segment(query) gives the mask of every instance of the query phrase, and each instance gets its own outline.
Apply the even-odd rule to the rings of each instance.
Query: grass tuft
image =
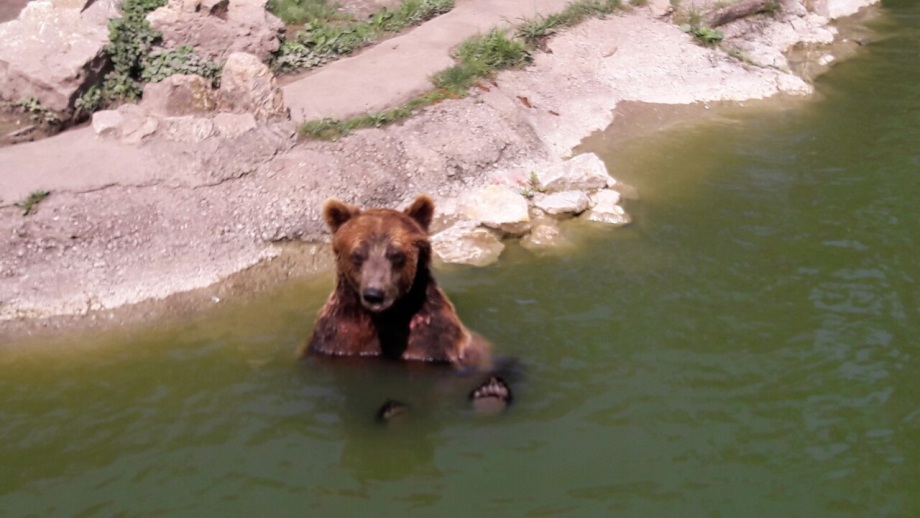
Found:
[[[524,42],[509,38],[506,31],[495,29],[486,34],[474,36],[462,43],[455,53],[457,64],[434,75],[432,81],[435,87],[449,91],[457,95],[463,95],[467,89],[481,79],[491,77],[498,70],[523,67],[531,61],[531,54]]]
[[[276,16],[288,25],[300,25],[312,20],[322,19],[323,20],[334,20],[340,17],[337,12],[337,6],[324,0],[268,0],[266,6],[267,10]]]
[[[37,205],[50,195],[50,191],[43,190],[39,190],[31,193],[25,200],[15,203],[16,206],[22,209],[22,216],[28,216],[37,206]]]
[[[404,0],[396,10],[384,8],[363,21],[345,21],[330,14],[320,15],[306,19],[302,29],[292,40],[285,40],[277,52],[272,56],[271,67],[277,72],[289,72],[313,68],[348,55],[365,46],[449,11],[453,8],[453,0]]]
[[[299,134],[303,137],[335,141],[356,130],[369,128],[380,127],[394,123],[400,122],[408,118],[418,109],[435,104],[446,99],[458,97],[453,92],[442,89],[438,89],[413,99],[399,107],[344,120],[329,118],[307,121],[299,127]]]

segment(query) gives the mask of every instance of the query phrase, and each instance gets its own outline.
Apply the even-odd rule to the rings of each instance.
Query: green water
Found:
[[[772,110],[730,110],[706,122],[669,130],[606,151],[614,174],[639,188],[643,199],[628,206],[637,223],[622,230],[569,227],[578,250],[539,257],[513,246],[496,268],[442,272],[440,277],[468,325],[492,339],[498,351],[521,361],[513,381],[517,403],[498,419],[472,416],[462,399],[476,380],[454,377],[442,370],[378,362],[295,363],[293,355],[330,288],[330,279],[294,283],[244,306],[220,309],[168,328],[84,337],[47,344],[8,345],[0,349],[0,516],[404,516],[409,510],[425,516],[919,516],[920,512],[920,223],[916,209],[920,187],[920,2],[887,2],[888,18],[875,24],[885,37],[819,80],[817,100]],[[371,415],[387,396],[409,401],[413,414],[390,429],[374,425]]]

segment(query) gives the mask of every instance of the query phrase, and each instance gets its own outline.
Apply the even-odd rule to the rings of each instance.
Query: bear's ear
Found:
[[[434,214],[434,202],[428,195],[421,195],[415,199],[411,205],[405,210],[405,214],[417,222],[427,234]]]
[[[323,218],[333,233],[334,233],[345,223],[360,213],[360,209],[354,206],[346,204],[332,197],[325,203],[323,209]]]

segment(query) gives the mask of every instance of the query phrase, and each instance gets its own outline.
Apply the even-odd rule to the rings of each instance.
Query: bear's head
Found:
[[[333,234],[333,246],[340,278],[345,280],[367,310],[377,313],[387,310],[411,290],[419,272],[427,273],[431,258],[431,248],[428,239],[428,229],[434,215],[434,204],[429,196],[420,196],[403,212],[390,209],[372,209],[364,211],[335,199],[328,200],[323,208],[323,217]]]

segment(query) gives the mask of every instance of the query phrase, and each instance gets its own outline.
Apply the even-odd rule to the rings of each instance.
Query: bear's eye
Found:
[[[358,270],[363,264],[364,258],[362,254],[358,252],[354,252],[349,256],[353,266]]]
[[[404,266],[406,261],[406,257],[404,253],[396,251],[398,252],[393,252],[388,254],[389,259],[392,264],[394,268],[400,268]]]

